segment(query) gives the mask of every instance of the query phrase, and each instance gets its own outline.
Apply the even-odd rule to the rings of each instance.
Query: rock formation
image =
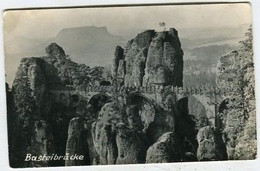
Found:
[[[234,73],[229,71],[233,70],[231,69],[236,67],[235,64],[236,58],[238,58],[238,54],[239,55],[237,51],[233,51],[228,54],[221,57],[219,59],[217,67],[217,74],[216,81],[217,85],[221,88],[226,88],[228,83],[231,82],[233,82],[236,77],[234,77]]]
[[[117,155],[117,147],[115,141],[115,133],[112,129],[112,125],[108,124],[100,123],[93,123],[92,127],[92,131],[94,146],[96,150],[98,155],[98,159],[95,160],[96,164],[102,164],[100,165],[109,164],[114,164],[116,163]]]
[[[121,114],[119,110],[115,105],[114,103],[106,103],[102,108],[99,114],[99,117],[97,121],[92,124],[92,134],[94,147],[98,155],[98,156],[95,160],[96,164],[115,164],[118,155],[118,151],[116,143],[116,134],[115,125],[117,122],[121,123]]]
[[[193,127],[189,126],[183,133],[181,126],[190,123],[187,112],[175,105],[176,100],[173,96],[169,95],[167,91],[154,90],[156,98],[148,98],[137,92],[130,93],[123,97],[126,101],[125,106],[121,106],[121,111],[115,110],[115,104],[120,105],[116,103],[112,104],[106,104],[100,111],[98,121],[92,125],[92,129],[94,137],[94,145],[100,157],[100,164],[107,164],[110,159],[107,154],[112,153],[108,151],[116,151],[114,148],[117,148],[116,164],[139,163],[147,162],[145,158],[146,154],[146,149],[150,146],[159,141],[164,141],[164,138],[159,138],[168,132],[172,132],[167,139],[170,141],[167,147],[172,148],[170,152],[164,151],[161,157],[156,158],[157,161],[166,162],[165,156],[170,155],[171,158],[166,161],[182,161],[185,157],[185,151],[178,151],[175,144],[179,144],[178,149],[182,149],[188,137],[192,139],[192,143],[195,143],[194,147],[196,150],[196,143],[195,136],[191,137]],[[120,47],[116,47],[112,68],[112,75],[115,83],[117,87],[123,84],[127,87],[137,87],[151,85],[163,85],[182,86],[182,80],[183,54],[176,29],[170,29],[170,31],[157,33],[151,29],[139,34],[133,39],[129,41],[124,49]],[[116,143],[112,147],[108,136],[112,134],[116,136]],[[156,155],[156,150],[151,150],[149,156]],[[179,107],[188,105],[185,100],[182,105],[178,103]],[[108,130],[113,130],[113,133],[104,131],[104,127]],[[148,162],[157,162],[150,158]],[[101,147],[105,142],[107,143],[106,147]],[[115,124],[115,119],[121,123]],[[192,154],[197,154],[193,149]],[[176,156],[172,156],[172,153],[176,154]]]
[[[220,109],[218,114],[221,124],[213,126],[208,117],[202,102],[193,97],[187,97],[182,87],[183,67],[183,53],[177,31],[172,28],[168,31],[158,32],[151,30],[144,31],[128,42],[125,48],[117,46],[115,50],[111,73],[113,80],[113,85],[109,87],[95,87],[103,81],[104,85],[109,85],[109,82],[102,77],[102,67],[91,68],[83,64],[78,64],[70,60],[60,46],[54,43],[50,44],[46,49],[46,56],[40,57],[24,58],[19,67],[13,84],[12,93],[14,107],[15,111],[12,111],[12,119],[14,127],[8,126],[13,135],[8,138],[12,140],[10,154],[11,167],[44,166],[59,166],[125,164],[148,163],[162,163],[167,162],[217,160],[236,159],[252,159],[256,156],[255,117],[255,103],[253,86],[254,80],[252,75],[253,69],[252,61],[247,61],[245,66],[241,60],[241,52],[234,51],[220,58],[217,74],[217,83],[219,87],[225,89],[229,84],[234,90],[234,94],[220,104]],[[46,155],[53,153],[58,155],[73,154],[84,155],[84,160],[78,161],[74,160],[46,162],[23,162],[27,153],[38,155]],[[233,72],[237,67],[243,68],[243,77],[237,77],[237,73]],[[242,96],[239,88],[235,87],[244,84]],[[236,102],[232,111],[229,102]],[[242,99],[244,100],[243,106],[238,102]]]
[[[157,33],[155,37],[153,38],[148,51],[148,55],[146,64],[144,80],[143,81],[143,85],[156,84],[182,86],[183,59],[183,52],[181,48],[181,45],[179,40],[177,31],[172,28],[167,32],[161,32]]]
[[[127,128],[126,125],[122,124],[118,124],[117,127],[117,131],[116,142],[118,149],[118,157],[116,163],[117,164],[128,164],[145,163],[145,154],[147,149],[147,145],[145,139],[144,141],[145,135],[132,129]]]
[[[123,61],[123,57],[124,49],[122,47],[118,46],[117,46],[115,50],[114,59],[113,58],[112,72],[111,70],[112,74],[112,77],[117,78],[115,77],[119,77],[120,79],[121,75],[122,74],[118,74],[117,71],[118,71],[120,66],[119,64],[122,59]],[[122,78],[125,76],[123,75],[122,75],[123,77]]]
[[[63,94],[59,97],[61,102],[57,103],[57,97],[54,97],[52,92],[49,92],[54,89],[63,90],[70,86],[74,89],[80,89],[82,85],[91,84],[91,80],[87,79],[88,66],[80,65],[68,59],[63,49],[55,43],[51,43],[46,49],[46,56],[40,57],[22,58],[13,83],[12,92],[14,104],[13,118],[12,119],[15,123],[12,129],[12,148],[17,149],[18,152],[13,151],[12,153],[16,153],[13,158],[11,165],[14,167],[26,167],[28,164],[24,162],[25,155],[30,152],[30,149],[39,154],[48,154],[48,152],[41,149],[37,149],[36,146],[31,145],[31,140],[35,144],[39,144],[37,139],[33,136],[32,132],[36,131],[34,134],[38,136],[38,131],[42,134],[46,131],[44,127],[39,130],[35,128],[34,124],[43,122],[50,127],[47,133],[55,137],[52,142],[54,146],[55,153],[58,155],[64,155],[65,151],[68,132],[63,130],[68,130],[69,123],[72,118],[80,115],[81,117],[85,115],[87,111],[76,112],[79,108],[79,104],[82,100],[75,94],[70,100]],[[44,163],[40,164],[36,162],[29,164],[34,166],[46,166],[50,164]],[[64,161],[54,161],[51,165],[64,165]],[[39,146],[47,146],[42,144]],[[87,106],[86,103],[83,108]]]
[[[139,34],[133,39],[128,42],[124,50],[124,55],[118,51],[122,52],[122,48],[117,47],[116,50],[113,65],[113,75],[117,75],[114,73],[120,73],[121,77],[124,75],[124,85],[127,87],[137,86],[142,86],[146,87],[152,84],[182,86],[183,55],[177,31],[172,28],[168,31],[160,32],[156,32],[153,30],[148,30],[144,32]],[[125,62],[125,69],[121,68],[123,61]],[[121,74],[123,70],[126,74]]]
[[[60,46],[55,43],[51,43],[46,49],[46,54],[49,56],[55,57],[55,59],[60,60],[64,60],[66,56],[66,55],[64,51]]]
[[[92,124],[92,131],[94,147],[98,155],[95,160],[96,164],[124,164],[145,163],[145,155],[147,147],[147,143],[145,139],[145,135],[136,128],[137,127],[133,128],[128,122],[131,118],[131,115],[127,120],[127,116],[123,113],[125,111],[118,108],[115,103],[108,103],[104,105],[99,114],[99,119]]]
[[[252,159],[256,157],[256,138],[255,133],[256,123],[254,118],[256,117],[255,109],[254,74],[253,52],[252,49],[252,33],[249,28],[246,40],[242,41],[242,45],[238,51],[233,51],[228,54],[221,57],[218,62],[217,73],[217,84],[220,88],[224,89],[231,88],[233,93],[222,103],[222,108],[220,112],[221,127],[219,128],[223,130],[224,138],[227,147],[228,159]]]
[[[32,156],[48,155],[52,155],[55,151],[54,142],[54,138],[51,132],[49,127],[45,121],[41,120],[40,121],[36,121],[34,122],[33,133],[31,139],[31,145],[28,150]],[[50,166],[52,161],[29,161],[30,165],[30,166],[35,167]]]
[[[166,163],[171,162],[182,161],[183,159],[183,153],[181,147],[180,140],[177,134],[176,134],[172,132],[168,132],[166,133],[165,133],[157,140],[158,141],[151,146],[150,146],[147,152],[146,159],[146,163]]]
[[[200,129],[197,135],[198,144],[199,144],[197,151],[197,156],[198,160],[202,161],[207,160],[226,160],[227,158],[226,148],[225,145],[222,140],[221,134],[213,128],[209,126],[207,126]]]
[[[84,144],[84,140],[83,131],[84,127],[82,118],[77,117],[70,120],[68,131],[68,136],[66,144],[66,150],[65,154],[72,155],[76,155],[74,154],[86,156],[86,144]],[[65,162],[65,166],[73,166],[82,165],[84,164],[84,160],[70,160],[70,157],[68,161],[67,159]]]
[[[257,139],[256,135],[257,135],[255,124],[256,126],[256,116],[255,111],[251,111],[253,112],[249,113],[248,123],[245,127],[244,131],[243,131],[241,136],[238,138],[238,142],[235,148],[234,159],[242,160],[255,159],[257,150]]]

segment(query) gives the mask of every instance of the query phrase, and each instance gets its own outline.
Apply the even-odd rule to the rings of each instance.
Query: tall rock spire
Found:
[[[139,34],[133,39],[129,41],[124,50],[116,48],[116,52],[124,51],[124,55],[117,56],[120,53],[115,53],[115,58],[113,62],[113,77],[118,76],[118,73],[121,73],[121,79],[123,79],[124,85],[128,87],[139,86],[147,87],[151,84],[164,85],[171,85],[180,87],[182,86],[183,70],[183,52],[181,48],[181,44],[179,39],[177,30],[172,27],[169,31],[157,32],[153,30],[148,30]],[[120,62],[122,66],[119,66]]]

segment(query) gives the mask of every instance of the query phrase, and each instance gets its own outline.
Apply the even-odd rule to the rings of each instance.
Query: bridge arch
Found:
[[[109,94],[103,93],[98,93],[94,95],[90,97],[90,98],[87,105],[88,107],[88,111],[93,115],[97,116],[102,107],[107,103],[111,102],[111,96],[107,95]]]
[[[141,93],[137,92],[133,92],[135,93],[130,93],[127,97],[127,105],[131,106],[135,105],[137,107],[138,113],[141,118],[142,122],[144,125],[144,127],[148,126],[154,119],[156,111],[156,108],[152,100],[147,97]]]
[[[134,92],[132,93],[128,93],[130,94],[126,97],[127,101],[127,103],[126,113],[129,119],[128,122],[130,122],[130,126],[132,121],[136,123],[132,124],[136,127],[141,128],[151,140],[151,142],[154,142],[159,137],[155,134],[157,134],[154,130],[156,129],[150,125],[154,125],[156,114],[158,115],[158,112],[154,102],[143,94],[139,92]],[[133,118],[133,120],[130,119]]]
[[[150,105],[154,106],[154,104],[151,99],[150,99],[143,94],[139,92],[130,92],[128,96],[127,97],[127,104],[131,104],[129,105],[136,104],[140,104],[137,102],[141,102],[139,101],[143,100],[147,101]]]
[[[192,96],[185,96],[177,100],[175,104],[174,105],[174,113],[176,120],[176,125],[175,127],[177,132],[181,135],[185,149],[186,150],[192,152],[196,155],[196,151],[198,144],[196,138],[197,133],[199,129],[210,124],[209,123],[207,116],[207,111],[205,106],[195,97],[191,95]]]
[[[206,106],[197,98],[191,95],[191,96],[182,97],[182,98],[177,100],[175,104],[175,113],[177,117],[181,115],[185,115],[192,119],[192,120],[194,123],[194,128],[198,130],[203,127],[209,125]]]

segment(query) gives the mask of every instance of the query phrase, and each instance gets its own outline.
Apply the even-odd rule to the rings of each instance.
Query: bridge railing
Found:
[[[134,86],[130,87],[121,86],[116,88],[112,86],[94,86],[92,87],[90,86],[80,90],[80,91],[91,92],[110,92],[112,93],[113,91],[124,92],[133,92],[152,93],[167,92],[171,93],[180,94],[191,94],[195,95],[204,94],[211,94],[224,95],[228,95],[233,93],[233,91],[231,88],[221,89],[217,88],[219,87],[181,87],[171,86],[153,85],[149,85],[151,86],[144,87],[140,86],[138,87]]]

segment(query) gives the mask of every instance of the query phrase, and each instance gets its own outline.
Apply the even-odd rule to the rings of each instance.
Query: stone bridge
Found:
[[[170,99],[174,104],[176,104],[183,99],[193,97],[200,103],[204,106],[208,120],[212,125],[216,125],[216,118],[218,113],[220,109],[221,104],[225,103],[225,99],[229,98],[230,94],[231,94],[232,90],[226,89],[225,90],[214,87],[203,88],[199,87],[177,87],[169,86],[154,85],[147,87],[123,87],[125,86],[120,87],[115,91],[113,86],[86,87],[85,89],[77,90],[71,87],[68,87],[64,89],[52,89],[48,91],[53,95],[56,102],[62,103],[66,105],[69,105],[71,101],[76,100],[84,99],[89,101],[96,95],[101,95],[110,97],[114,96],[114,92],[118,93],[118,95],[122,95],[134,93],[157,103],[158,104],[162,104],[166,101]]]

